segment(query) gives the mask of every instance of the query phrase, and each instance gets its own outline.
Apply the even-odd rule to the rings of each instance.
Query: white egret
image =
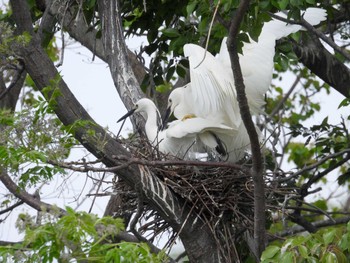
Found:
[[[229,122],[225,121],[226,125],[231,124],[238,125],[241,123],[234,119],[239,117],[235,111],[238,110],[236,99],[236,93],[230,59],[227,48],[225,37],[222,42],[220,53],[217,58],[200,46],[193,44],[186,44],[184,47],[184,54],[189,58],[190,68],[190,76],[191,82],[186,89],[183,102],[185,107],[190,107],[192,112],[197,116],[208,118],[212,116],[216,118],[221,115],[224,120],[229,118]],[[239,59],[242,70],[249,105],[253,113],[260,113],[261,108],[264,104],[264,96],[271,84],[275,51],[276,40],[298,31],[303,27],[295,24],[289,24],[279,20],[274,19],[264,24],[260,35],[257,42],[251,39],[249,43],[244,43]],[[326,19],[326,11],[319,8],[308,8],[303,14],[303,18],[312,25],[316,25]],[[275,15],[286,18],[286,14],[280,12]]]
[[[245,153],[249,149],[250,143],[249,138],[245,127],[242,121],[241,121],[237,128],[232,130],[232,132],[217,132],[216,135],[224,145],[225,151],[226,149],[226,154],[224,159],[230,162],[236,162],[243,158]],[[175,117],[179,120],[185,120],[189,122],[194,118],[198,118],[189,106],[185,103],[183,103],[185,94],[185,89],[190,88],[190,84],[186,85],[186,86],[174,89],[171,93],[168,99],[169,100],[167,111],[164,118],[167,119],[169,114],[173,113]],[[216,118],[206,118],[207,121],[215,119]],[[215,123],[220,122],[220,118],[218,118]],[[260,131],[256,128],[259,135],[260,137]]]
[[[234,128],[237,132],[230,136],[226,135],[219,138],[224,141],[229,152],[234,152],[244,146],[249,146],[249,139],[240,116],[230,59],[226,43],[226,38],[224,38],[221,47],[219,55],[215,57],[200,46],[193,44],[186,44],[184,47],[184,54],[189,58],[191,82],[184,87],[173,90],[168,99],[168,108],[165,117],[166,118],[173,113],[176,118],[181,119],[188,115],[209,119],[213,119],[230,127]],[[264,24],[261,34],[257,42],[250,40],[250,43],[245,43],[242,49],[242,53],[239,57],[249,105],[252,113],[255,114],[261,113],[261,108],[265,104],[264,96],[271,84],[276,40],[302,29],[301,25],[288,24],[279,20],[272,19],[272,20]],[[308,8],[303,14],[303,18],[312,25],[316,25],[326,19],[326,11],[319,8]],[[275,14],[282,17],[287,17],[283,12]],[[243,152],[238,152],[237,156],[241,156]],[[233,160],[238,158],[232,157]]]
[[[191,118],[183,120],[179,120],[169,123],[169,127],[167,129],[160,131],[157,122],[160,115],[156,105],[149,99],[143,98],[136,103],[134,108],[118,120],[118,122],[137,112],[144,112],[146,115],[146,120],[145,129],[147,137],[150,142],[154,147],[158,147],[161,152],[165,154],[169,154],[180,158],[187,159],[194,155],[193,152],[204,152],[203,147],[217,150],[219,154],[226,155],[226,152],[216,134],[230,134],[235,131],[231,128],[222,124],[218,124],[217,121],[200,118]]]

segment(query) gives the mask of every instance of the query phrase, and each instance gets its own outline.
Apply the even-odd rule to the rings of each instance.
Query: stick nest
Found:
[[[205,223],[209,224],[213,232],[222,231],[229,228],[233,230],[229,234],[231,238],[237,235],[237,233],[253,229],[254,219],[254,188],[251,176],[244,171],[249,171],[249,167],[245,166],[219,167],[213,161],[213,167],[208,167],[183,165],[161,166],[149,166],[149,169],[158,177],[175,193],[182,198],[189,204],[193,211],[199,215]],[[135,158],[151,161],[160,160],[169,160],[169,157],[160,153],[150,145],[148,141],[139,138],[136,140],[127,142],[127,146],[129,150]],[[278,210],[277,202],[283,201],[284,195],[289,194],[291,191],[287,189],[282,190],[272,186],[266,178],[266,183],[267,207],[271,210]]]

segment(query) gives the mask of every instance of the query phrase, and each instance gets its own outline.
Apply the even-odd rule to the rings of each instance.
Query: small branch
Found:
[[[24,67],[21,62],[21,64],[20,67],[15,68],[17,69],[15,76],[14,76],[12,81],[8,87],[0,93],[0,100],[4,98],[11,90],[11,89],[15,87],[19,80],[23,78],[22,74],[27,74],[24,71]]]
[[[208,49],[210,37],[211,32],[213,24],[214,24],[214,20],[215,20],[218,9],[220,4],[220,0],[218,0],[218,1],[214,10],[213,16],[209,26],[208,33],[205,45],[205,51],[209,50]],[[201,61],[194,67],[194,69],[200,66],[205,59],[206,57],[207,52],[205,52],[203,57]]]
[[[137,210],[136,213],[130,223],[130,230],[135,236],[139,241],[144,242],[148,244],[150,243],[147,239],[140,234],[136,229],[136,225],[139,219],[141,218],[143,210],[143,200],[142,195],[139,195],[138,198]]]
[[[299,210],[301,209],[297,209],[293,214],[289,215],[289,217],[291,220],[293,222],[301,226],[307,231],[311,233],[315,233],[317,230],[317,229],[313,224],[308,221],[302,216],[299,214]]]
[[[348,217],[336,218],[333,220],[325,220],[319,221],[312,223],[313,227],[317,228],[318,229],[322,227],[333,226],[337,225],[344,224],[348,223],[350,220],[350,216],[346,216]],[[305,228],[299,225],[297,225],[288,229],[275,234],[270,238],[269,237],[269,241],[272,241],[278,238],[283,237],[294,235],[298,233],[306,231],[305,230]]]
[[[299,176],[306,172],[316,168],[330,159],[335,158],[344,154],[349,153],[350,153],[350,149],[346,149],[342,151],[337,153],[331,154],[311,165],[305,167],[297,172],[292,174],[289,176],[275,180],[280,183],[282,182],[285,182],[291,179]],[[332,170],[333,170],[341,165],[350,159],[350,154],[348,158],[346,158],[337,164],[336,167],[333,166],[332,165]],[[309,182],[314,182],[321,178],[320,176],[316,176],[318,177],[315,179],[309,180]],[[329,171],[328,169],[331,169],[331,168],[329,168],[324,171],[328,170],[326,171],[330,172]],[[325,172],[323,172],[319,174],[323,174]]]
[[[315,176],[310,178],[308,182],[303,185],[302,188],[303,188],[305,184],[305,188],[309,188],[311,185],[319,180],[323,177],[325,176],[335,169],[346,163],[350,158],[350,153],[349,155],[335,165],[326,169],[322,172],[319,173]]]
[[[25,203],[23,202],[25,201],[21,200],[16,203],[8,207],[7,208],[0,211],[0,215],[3,214],[8,213],[6,212],[10,212],[15,208]]]
[[[106,174],[107,173],[103,173],[102,177],[99,182],[98,186],[96,190],[96,193],[93,198],[92,203],[89,210],[89,213],[91,213],[92,209],[96,199],[98,193],[103,181]]]
[[[270,114],[271,118],[272,117],[279,112],[279,111],[283,106],[286,101],[297,86],[297,85],[300,81],[301,77],[301,74],[299,74],[296,78],[294,82],[291,87],[285,95],[278,103],[276,107],[274,108]]]
[[[7,174],[3,171],[1,171],[0,178],[0,180],[11,193],[22,201],[38,211],[51,212],[55,214],[59,213],[59,216],[62,216],[66,214],[66,211],[62,209],[52,205],[46,203],[39,200],[32,195],[18,187],[18,185],[12,181],[12,180],[8,174]]]
[[[247,99],[245,92],[245,88],[241,68],[239,62],[238,51],[235,39],[239,31],[240,25],[246,12],[249,7],[249,0],[241,1],[237,10],[231,22],[229,32],[228,43],[227,43],[230,56],[232,70],[233,72],[238,102],[242,119],[247,131],[251,143],[252,159],[252,175],[254,186],[254,247],[250,248],[258,261],[266,245],[266,233],[265,224],[266,220],[265,215],[265,195],[263,174],[264,168],[259,139],[250,112]]]
[[[146,166],[155,167],[178,166],[185,166],[208,167],[231,168],[233,169],[239,170],[246,174],[250,174],[250,171],[246,168],[240,165],[227,163],[228,162],[212,162],[190,161],[177,160],[159,161],[152,161],[135,158],[129,158],[125,156],[113,156],[115,160],[121,161],[125,161],[127,162],[117,166],[109,167],[102,168],[84,165],[83,167],[79,167],[75,166],[70,163],[66,163],[58,162],[52,160],[48,160],[47,163],[52,165],[57,166],[62,168],[84,173],[89,171],[98,172],[109,172],[113,173],[125,168],[134,164],[138,164]]]
[[[23,243],[21,242],[16,242],[6,241],[0,240],[0,246],[12,246],[17,245]]]
[[[316,36],[321,39],[331,47],[345,58],[350,61],[350,55],[344,50],[340,47],[330,38],[325,35],[301,17],[301,21],[297,21],[289,19],[284,18],[271,13],[270,12],[271,17],[290,24],[295,24],[300,25]]]

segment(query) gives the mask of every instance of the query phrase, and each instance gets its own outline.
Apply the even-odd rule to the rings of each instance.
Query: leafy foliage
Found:
[[[0,258],[2,262],[52,262],[57,259],[60,262],[70,262],[74,260],[80,261],[88,258],[89,262],[137,262],[141,263],[154,262],[161,262],[165,259],[163,253],[156,255],[152,254],[146,244],[140,243],[125,242],[117,243],[113,242],[113,238],[124,228],[121,219],[114,219],[110,217],[99,218],[95,215],[84,212],[75,212],[72,208],[66,207],[67,215],[57,219],[46,213],[46,224],[38,225],[30,221],[26,222],[25,236],[23,242],[11,247],[0,247]]]
[[[64,170],[58,167],[47,165],[48,161],[62,161],[68,157],[73,146],[77,144],[75,138],[67,132],[65,128],[53,113],[52,106],[41,96],[36,99],[31,99],[28,105],[21,111],[14,114],[6,110],[0,111],[0,122],[3,126],[0,136],[0,161],[1,165],[8,167],[8,171],[19,177],[19,182],[22,187],[48,181],[52,179],[54,175],[61,174],[65,174]]]
[[[306,37],[304,33],[296,33],[288,39],[282,39],[276,46],[274,81],[273,89],[267,96],[266,112],[270,115],[262,125],[272,139],[268,144],[267,173],[277,176],[292,177],[283,184],[290,187],[294,192],[276,205],[280,206],[282,222],[273,223],[270,231],[274,233],[295,225],[288,221],[291,209],[310,223],[324,219],[323,213],[328,213],[331,206],[325,198],[319,198],[306,204],[304,198],[310,194],[311,186],[316,183],[327,184],[327,176],[331,173],[336,175],[339,185],[349,186],[350,176],[350,139],[348,128],[349,113],[339,124],[332,123],[330,116],[315,124],[314,118],[324,106],[314,98],[322,92],[327,95],[331,88],[297,62],[291,43],[301,43]],[[237,12],[238,0],[189,0],[185,1],[155,0],[147,1],[138,0],[134,1],[120,1],[125,37],[145,36],[149,42],[139,50],[139,56],[150,55],[151,63],[145,67],[147,74],[141,86],[145,93],[167,93],[179,78],[186,78],[189,61],[183,57],[183,44],[188,43],[199,43],[203,47],[208,39],[208,50],[215,55],[219,50],[222,38],[227,35],[229,24]],[[27,76],[26,85],[30,90],[22,98],[25,107],[15,113],[5,110],[0,112],[0,163],[11,175],[22,189],[52,181],[56,176],[65,174],[65,170],[48,164],[49,160],[64,161],[78,143],[74,138],[77,131],[91,127],[92,123],[83,120],[64,127],[53,114],[57,98],[61,95],[56,88],[62,77],[57,76],[43,92],[44,97],[36,97],[34,81]],[[18,226],[26,232],[24,242],[11,247],[1,247],[0,254],[3,260],[13,260],[17,262],[51,262],[56,259],[64,262],[86,260],[96,262],[160,262],[163,255],[153,256],[145,244],[125,243],[114,243],[113,238],[122,228],[120,221],[108,217],[100,219],[85,212],[76,212],[67,207],[67,215],[61,218],[47,214],[43,224],[37,224],[34,217],[24,214],[20,214]],[[347,227],[329,227],[311,235],[305,234],[288,238],[283,242],[274,242],[267,248],[262,257],[263,262],[336,262],[349,262],[349,222]],[[337,12],[343,8],[348,9],[347,1],[287,0],[260,0],[250,2],[249,10],[245,15],[237,41],[241,47],[243,42],[258,40],[263,23],[270,19],[270,12],[289,9],[288,18],[300,19],[300,10],[313,6],[319,6],[327,10],[329,21],[320,27],[334,39],[344,41],[343,49],[347,48],[349,38],[348,17],[338,17]],[[17,66],[21,58],[16,51],[28,44],[31,39],[30,34],[14,35],[15,26],[11,11],[0,11],[0,46],[1,72],[4,76],[4,83],[10,82],[13,78],[9,71]],[[91,29],[97,30],[96,39],[101,37],[97,0],[83,1],[70,1],[67,11],[74,13],[82,12]],[[59,58],[54,34],[62,25],[58,21],[51,32],[44,32],[42,43],[53,62]],[[44,9],[38,1],[28,0],[35,31],[43,16]],[[299,85],[288,90],[275,82],[284,79],[284,71],[297,76]],[[102,150],[106,142],[90,129],[86,141],[92,139]],[[9,207],[12,200],[6,194],[0,208]],[[350,102],[348,98],[339,103],[339,108],[349,108]],[[335,52],[336,58],[343,62],[345,58]],[[332,212],[341,211],[343,207],[333,208]],[[212,17],[217,7],[217,16]],[[284,166],[288,161],[288,172]],[[335,19],[344,19],[338,23]]]
[[[260,261],[264,263],[281,262],[335,262],[344,263],[350,261],[350,222],[347,226],[335,227],[319,230],[316,234],[302,235],[288,238],[283,242],[274,242],[274,244],[269,245],[263,253]]]

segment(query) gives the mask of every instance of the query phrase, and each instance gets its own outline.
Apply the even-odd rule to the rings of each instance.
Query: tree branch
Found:
[[[323,46],[319,39],[320,38],[333,48],[337,52],[350,61],[350,56],[347,51],[335,44],[331,38],[327,37],[304,20],[299,22],[279,17],[271,13],[272,17],[288,23],[297,24],[301,25],[311,33],[311,37],[306,41],[304,40],[302,44],[297,44],[296,42],[292,42],[294,51],[299,58],[300,61],[315,74],[346,97],[350,97],[350,89],[348,84],[350,81],[350,70],[344,63],[340,61]]]
[[[75,10],[79,7],[72,5],[65,12],[61,12],[65,7],[65,1],[56,1],[50,0],[49,4],[48,4],[42,19],[39,30],[41,38],[45,41],[45,37],[50,35],[45,32],[53,32],[53,27],[59,20],[63,28],[68,32],[70,36],[76,40],[105,62],[107,62],[107,59],[101,39],[97,37],[98,31],[86,23],[83,12],[78,12]],[[137,57],[131,50],[127,49],[127,55],[138,82],[141,83],[146,73],[143,64],[139,61]]]
[[[270,16],[281,21],[291,24],[295,24],[300,25],[306,29],[312,34],[316,36],[321,39],[331,47],[345,58],[350,61],[350,55],[340,47],[330,38],[318,30],[304,19],[302,18],[301,17],[301,21],[297,21],[281,17],[270,12]]]
[[[38,89],[47,100],[54,99],[55,103],[54,111],[63,124],[73,126],[74,123],[84,121],[85,127],[78,125],[74,131],[74,136],[89,151],[102,161],[108,167],[120,165],[120,162],[116,161],[112,156],[131,156],[128,151],[93,120],[77,100],[59,74],[52,62],[41,46],[41,42],[37,35],[32,32],[32,39],[21,51],[25,67],[28,73],[32,78]],[[192,251],[190,260],[200,262],[218,262],[219,256],[217,245],[207,225],[196,216],[182,200],[178,199],[173,192],[146,167],[141,165],[130,165],[118,171],[118,175],[130,186],[141,190],[144,198],[164,219],[175,231],[184,230],[179,234],[186,248]],[[112,72],[119,76],[114,78],[118,87],[127,93],[129,88],[138,88],[129,66],[123,67],[122,63],[127,63],[125,48],[122,40],[111,34],[108,38],[109,47],[106,53]],[[22,7],[13,9],[16,13],[14,22],[19,23],[23,21],[21,16],[27,16],[29,12],[26,0],[10,0],[12,6],[17,5]],[[108,21],[107,17],[115,15],[114,11],[110,13],[103,13],[103,17]],[[43,88],[51,87],[51,92],[43,92]],[[115,45],[124,47],[124,51],[116,49]],[[102,9],[106,2],[100,1],[99,5]],[[116,1],[106,1],[114,4]],[[22,25],[17,28],[27,28]],[[55,90],[55,97],[51,96]],[[212,249],[204,249],[209,247]]]
[[[308,39],[308,41],[304,41],[302,45],[292,42],[294,52],[298,57],[299,61],[300,61],[315,74],[343,95],[348,98],[350,97],[350,89],[349,85],[350,81],[350,70],[345,64],[340,61],[333,55],[327,50],[326,50],[317,37],[312,37],[312,39]]]
[[[338,167],[344,163],[343,161],[347,162],[350,158],[350,149],[346,149],[342,151],[332,154],[329,155],[314,163],[310,165],[305,167],[297,172],[292,174],[289,176],[275,180],[280,183],[285,182],[292,179],[297,177],[308,171],[309,171],[318,167],[327,161],[327,160],[332,159],[345,154],[349,154],[347,158],[344,158],[344,160],[340,162],[340,165],[335,166]],[[313,179],[312,183],[316,181],[318,181]]]
[[[126,107],[129,110],[133,107],[137,100],[141,99],[144,95],[141,90],[133,72],[127,55],[127,49],[123,35],[122,25],[119,7],[118,6],[118,1],[100,0],[98,2],[99,12],[102,29],[102,38],[104,51],[106,56],[106,60],[109,66],[113,80],[121,99]],[[144,127],[144,120],[136,115],[132,115],[131,121],[135,130],[139,130],[141,126]]]
[[[57,211],[58,212],[60,216],[65,215],[66,211],[56,206],[51,205],[41,201],[34,196],[21,189],[21,188],[17,186],[17,184],[13,182],[9,175],[2,170],[1,169],[0,180],[11,193],[19,199],[30,206],[38,211],[53,212],[51,213],[57,214]]]
[[[75,163],[73,164],[69,163],[57,162],[52,160],[48,160],[47,163],[53,165],[57,166],[62,168],[84,173],[89,171],[98,172],[116,172],[129,166],[136,164],[153,167],[179,166],[204,167],[221,167],[230,168],[241,171],[246,174],[248,174],[249,170],[243,166],[236,164],[229,163],[225,162],[212,162],[192,161],[176,160],[156,161],[146,160],[135,158],[131,158],[127,156],[114,156],[115,160],[123,162],[123,163],[117,166],[103,168],[90,166],[87,166],[86,163]]]
[[[336,51],[349,61],[350,61],[350,56],[348,52],[348,51],[345,50],[337,45],[332,39],[328,37],[324,34],[315,28],[305,20],[302,18],[300,24],[310,32],[320,39],[321,39]]]
[[[237,94],[237,98],[239,105],[241,116],[248,133],[251,144],[252,158],[253,165],[252,170],[252,175],[254,186],[254,245],[253,252],[258,261],[260,256],[266,245],[265,214],[265,199],[263,173],[263,163],[259,139],[250,112],[247,99],[245,92],[245,88],[239,61],[237,45],[235,40],[239,30],[239,26],[245,14],[249,7],[249,1],[241,1],[234,17],[231,22],[229,32],[228,43],[227,43],[230,56]]]
[[[15,75],[14,75],[10,85],[5,89],[3,91],[0,87],[0,108],[3,109],[9,109],[13,112],[15,110],[18,99],[20,92],[22,89],[25,78],[27,73],[24,69],[23,65],[21,65],[21,67],[16,69]]]
[[[17,207],[22,205],[23,203],[24,205],[24,201],[22,200],[21,200],[17,202],[16,203],[8,207],[7,208],[0,211],[0,215],[3,214],[8,213],[6,212],[10,212]]]
[[[333,220],[323,220],[312,223],[313,227],[317,228],[318,229],[322,227],[333,226],[337,225],[344,224],[348,223],[350,220],[350,216],[346,216],[348,217],[336,218]],[[297,225],[288,229],[275,234],[269,238],[269,241],[272,241],[278,238],[283,237],[294,235],[298,233],[306,231],[305,230],[305,228],[299,225]]]

